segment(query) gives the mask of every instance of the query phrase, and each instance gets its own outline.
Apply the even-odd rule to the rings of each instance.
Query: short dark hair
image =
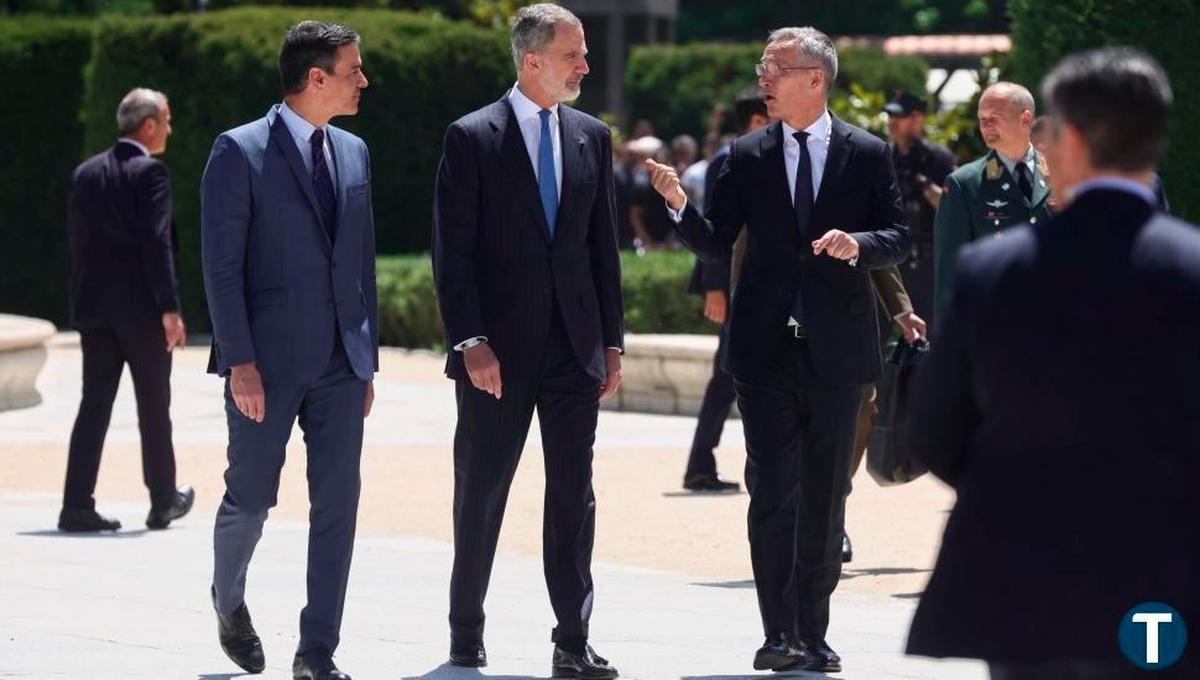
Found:
[[[351,44],[357,44],[360,38],[357,32],[340,24],[307,20],[294,25],[287,31],[279,54],[278,65],[282,87],[285,94],[294,94],[303,90],[307,85],[309,69],[317,67],[332,75],[338,47]]]
[[[736,132],[740,134],[746,131],[754,115],[759,115],[765,118],[769,117],[766,104],[761,90],[758,86],[752,85],[742,90],[738,93],[734,103],[733,112],[734,123],[736,127]]]
[[[1043,81],[1042,90],[1052,118],[1060,124],[1065,122],[1080,131],[1084,138],[1093,166],[1129,172],[1145,171],[1154,167],[1167,149],[1168,113],[1174,97],[1168,79],[1160,64],[1143,52],[1130,47],[1098,49],[1070,55],[1057,64]]]

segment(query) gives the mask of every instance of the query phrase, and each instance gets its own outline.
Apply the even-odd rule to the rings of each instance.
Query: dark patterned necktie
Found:
[[[312,134],[310,138],[313,174],[313,187],[320,211],[323,225],[332,243],[334,239],[336,228],[336,195],[324,152],[324,131],[318,128]]]
[[[1017,179],[1018,187],[1028,202],[1032,200],[1032,180],[1030,170],[1027,164],[1023,160],[1016,165],[1018,178]]]
[[[797,221],[800,239],[800,249],[809,248],[810,234],[810,225],[814,203],[811,159],[807,146],[808,132],[798,131],[793,136],[799,144],[799,158],[794,189],[794,209]],[[800,289],[798,281],[790,317],[803,327],[805,321]]]

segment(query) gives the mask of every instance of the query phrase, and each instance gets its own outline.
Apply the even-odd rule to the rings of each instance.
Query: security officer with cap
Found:
[[[925,139],[924,130],[927,106],[926,99],[900,89],[883,108],[887,114],[892,156],[904,207],[909,219],[911,240],[911,256],[899,269],[916,313],[927,321],[932,322],[934,281],[934,217],[941,198],[946,177],[955,169],[956,162],[952,153],[944,146]]]
[[[1034,100],[1028,89],[1015,83],[999,82],[986,89],[980,98],[978,116],[980,133],[989,149],[986,155],[949,174],[936,216],[934,228],[935,286],[935,309],[941,311],[949,302],[951,269],[956,254],[962,246],[980,237],[994,235],[1010,226],[1027,222],[1035,225],[1050,217],[1048,175],[1044,160],[1031,144],[1030,133],[1034,117]]]

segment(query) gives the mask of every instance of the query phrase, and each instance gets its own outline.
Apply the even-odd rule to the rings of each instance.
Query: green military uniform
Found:
[[[1035,224],[1051,217],[1047,201],[1049,193],[1044,162],[1040,155],[1031,148],[1024,161],[1032,166],[1032,199],[1026,199],[1013,175],[997,152],[993,150],[983,157],[961,167],[947,177],[934,225],[935,293],[935,308],[941,310],[948,304],[951,272],[958,249],[977,238],[997,234],[1008,227],[1027,222]]]

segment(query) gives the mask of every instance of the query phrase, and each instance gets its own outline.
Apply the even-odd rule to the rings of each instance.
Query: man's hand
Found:
[[[622,378],[621,356],[619,351],[614,349],[605,349],[606,379],[602,385],[600,390],[599,399],[604,400],[616,393]]]
[[[367,384],[364,403],[364,418],[369,417],[373,405],[374,397],[374,393],[373,380],[369,380]]]
[[[686,204],[686,195],[681,186],[678,174],[671,166],[658,163],[652,159],[646,159],[646,168],[650,173],[651,182],[654,189],[664,197],[671,209],[677,212],[683,209]]]
[[[478,389],[493,395],[496,399],[500,399],[502,395],[502,386],[500,366],[498,360],[486,342],[481,342],[463,351],[465,366],[472,384]]]
[[[162,316],[162,322],[164,330],[167,351],[170,352],[176,347],[185,347],[186,343],[186,329],[181,316],[178,312],[165,312]]]
[[[837,229],[832,229],[824,234],[821,238],[812,243],[814,256],[825,253],[837,259],[846,261],[856,259],[859,254],[859,246],[856,240],[847,233]]]
[[[944,192],[942,187],[934,183],[930,182],[925,184],[922,191],[925,199],[930,206],[936,210],[939,207],[941,198]]]
[[[249,419],[261,424],[265,418],[265,394],[261,376],[253,362],[231,367],[230,388],[236,405],[240,412]]]
[[[905,340],[911,343],[922,337],[926,336],[926,322],[913,312],[906,312],[896,317],[895,321],[902,330]]]
[[[713,323],[719,325],[724,324],[727,316],[727,298],[725,292],[721,290],[710,290],[705,293],[705,301],[704,314],[707,319]]]

